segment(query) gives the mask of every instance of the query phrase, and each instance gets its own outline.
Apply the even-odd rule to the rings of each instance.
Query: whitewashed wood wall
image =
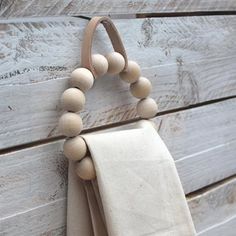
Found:
[[[84,28],[88,21],[80,16],[111,15],[123,39],[129,58],[135,60],[141,65],[143,74],[151,80],[154,87],[152,95],[159,105],[160,111],[154,119],[158,127],[159,132],[174,157],[198,234],[202,236],[236,236],[236,0],[131,0],[100,0],[92,1],[70,0],[66,1],[58,0],[16,0],[0,0],[0,236],[65,236],[65,231],[67,172],[67,162],[62,153],[63,137],[59,134],[57,124],[62,111],[59,102],[60,95],[68,86],[68,79],[72,70],[80,65],[80,45]],[[89,91],[85,110],[82,114],[86,132],[137,120],[135,109],[136,100],[130,97],[127,85],[115,77],[107,77],[97,81],[94,88]],[[93,51],[103,53],[112,51],[101,26],[96,33]]]

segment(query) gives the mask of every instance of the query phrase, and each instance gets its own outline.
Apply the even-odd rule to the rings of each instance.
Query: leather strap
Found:
[[[96,79],[97,75],[92,65],[92,54],[91,56],[92,46],[93,36],[96,29],[100,22],[104,26],[113,46],[114,50],[119,53],[124,57],[125,61],[125,66],[124,70],[126,70],[127,66],[128,59],[127,58],[126,52],[119,34],[115,26],[110,18],[105,16],[101,16],[103,17],[93,17],[89,22],[85,29],[84,36],[82,44],[81,57],[81,66],[90,70]]]

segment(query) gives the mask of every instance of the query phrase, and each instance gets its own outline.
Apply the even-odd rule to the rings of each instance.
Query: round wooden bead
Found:
[[[70,82],[71,87],[76,87],[83,91],[84,92],[88,90],[93,86],[94,80],[93,74],[87,69],[85,68],[77,68],[72,72]]]
[[[141,100],[140,100],[137,105],[137,114],[142,118],[151,118],[155,116],[158,110],[158,107],[154,99],[150,98],[146,98]]]
[[[76,136],[82,131],[83,127],[82,118],[81,120],[80,116],[75,113],[68,112],[64,114],[63,114],[60,119],[59,122],[59,128],[62,134],[69,137],[73,137]]]
[[[87,152],[87,147],[85,141],[79,136],[76,137],[68,139],[64,142],[63,151],[65,156],[69,159],[73,161],[78,161],[85,157],[85,156]]]
[[[98,77],[102,76],[107,73],[108,67],[108,63],[107,58],[100,54],[93,54],[92,57],[92,64],[96,73]]]
[[[106,71],[110,74],[118,74],[123,70],[125,66],[125,62],[124,58],[120,53],[116,52],[112,52],[106,55],[106,56],[108,63],[108,71]]]
[[[148,97],[151,91],[152,87],[151,83],[148,79],[144,77],[140,77],[137,82],[131,84],[130,86],[130,90],[132,95],[137,98],[141,98],[140,99]]]
[[[64,109],[65,110],[73,112],[76,112],[82,110],[85,104],[85,97],[84,93],[80,90],[76,88],[70,88],[66,90],[65,90],[63,94],[62,93],[61,102],[62,106]]]
[[[94,165],[92,159],[90,157],[86,157],[81,160],[81,161],[76,164],[75,170],[77,174],[81,179],[86,180],[90,180],[95,179],[96,175],[96,173]]]
[[[120,73],[120,75],[121,79],[128,83],[133,83],[137,81],[139,79],[141,72],[139,65],[136,62],[132,61],[128,61],[128,65],[126,70]]]

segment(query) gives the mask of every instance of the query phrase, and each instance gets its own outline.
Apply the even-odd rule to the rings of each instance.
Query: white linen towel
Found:
[[[185,197],[177,172],[173,159],[165,145],[158,134],[149,121],[142,121],[141,123],[84,135],[83,136],[88,146],[96,169],[97,179],[93,181],[81,181],[74,172],[74,163],[70,162],[69,169],[68,200],[67,231],[67,236],[148,236],[191,236],[196,235],[194,227]]]

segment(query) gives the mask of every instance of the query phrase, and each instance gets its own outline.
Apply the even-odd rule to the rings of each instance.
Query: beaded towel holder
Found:
[[[154,99],[149,97],[152,87],[150,81],[146,78],[141,76],[141,70],[138,64],[134,61],[127,59],[127,55],[120,36],[115,26],[109,17],[93,17],[89,22],[85,29],[81,53],[81,67],[74,70],[69,81],[71,87],[63,92],[61,99],[62,108],[66,111],[61,117],[59,121],[59,128],[62,134],[68,137],[64,144],[64,154],[68,159],[76,162],[76,172],[81,179],[86,180],[91,180],[96,178],[96,174],[92,159],[89,155],[87,146],[83,138],[79,135],[83,129],[83,123],[81,118],[77,113],[83,109],[85,104],[85,95],[88,90],[91,89],[96,79],[105,75],[105,74],[118,75],[124,81],[130,84],[130,91],[133,96],[139,99],[136,108],[137,114],[140,118],[147,119],[154,117],[158,111],[158,107]],[[100,23],[103,25],[111,41],[114,51],[104,56],[100,54],[92,54],[92,42],[94,33],[97,27]]]

